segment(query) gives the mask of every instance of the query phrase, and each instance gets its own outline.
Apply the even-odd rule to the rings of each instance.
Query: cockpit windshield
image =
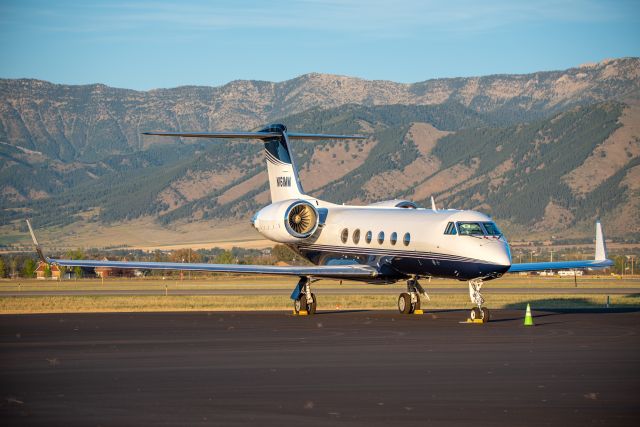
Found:
[[[492,236],[501,236],[502,234],[500,230],[498,228],[495,223],[491,222],[484,222],[482,223],[487,233],[487,235]]]
[[[482,227],[481,227],[480,223],[470,222],[458,222],[457,227],[460,235],[475,236],[484,236],[484,232]]]

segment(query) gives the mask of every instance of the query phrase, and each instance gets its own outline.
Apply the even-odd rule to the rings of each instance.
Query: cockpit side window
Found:
[[[447,235],[456,235],[457,233],[455,225],[455,223],[451,222],[449,222],[446,227],[444,234]]]
[[[483,222],[482,224],[484,227],[486,231],[487,235],[494,236],[501,236],[502,234],[498,227],[497,227],[495,223],[491,222]]]
[[[477,236],[484,236],[484,232],[483,229],[479,223],[471,222],[458,222],[457,225],[460,235]]]

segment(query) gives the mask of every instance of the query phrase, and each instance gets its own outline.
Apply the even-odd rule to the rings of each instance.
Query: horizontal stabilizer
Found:
[[[275,132],[201,132],[142,132],[143,135],[165,136],[174,137],[182,137],[205,138],[231,138],[254,139],[261,139],[261,140],[280,137],[282,134]]]
[[[142,132],[143,135],[177,137],[206,138],[227,138],[250,139],[255,139],[264,140],[283,136],[278,132],[150,132]],[[288,139],[306,139],[310,140],[329,139],[365,139],[368,137],[361,135],[347,135],[325,134],[287,133]]]

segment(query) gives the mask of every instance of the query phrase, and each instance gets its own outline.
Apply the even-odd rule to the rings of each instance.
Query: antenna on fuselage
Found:
[[[431,207],[434,212],[436,212],[437,211],[435,201],[433,196],[431,196]]]

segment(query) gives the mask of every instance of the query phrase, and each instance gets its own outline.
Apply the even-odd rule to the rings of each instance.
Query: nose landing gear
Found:
[[[468,281],[469,287],[469,295],[472,303],[478,305],[472,309],[470,313],[470,319],[473,321],[479,320],[483,323],[489,322],[490,318],[490,313],[488,309],[481,306],[485,301],[480,291],[483,284],[483,279],[473,279]]]

